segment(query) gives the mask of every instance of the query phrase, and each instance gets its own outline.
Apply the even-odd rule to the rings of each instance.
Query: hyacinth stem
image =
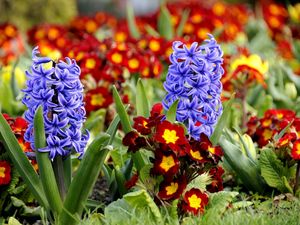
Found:
[[[298,190],[300,175],[300,163],[298,160],[297,164],[296,179],[295,185],[294,188],[294,193],[295,195],[297,190]]]
[[[64,176],[64,182],[66,191],[66,193],[70,185],[72,177],[72,164],[71,155],[68,156],[63,159]]]
[[[36,156],[38,164],[40,177],[45,194],[48,201],[51,209],[53,212],[56,218],[60,212],[62,208],[62,203],[56,181],[51,162],[49,158],[49,153],[36,151]],[[41,106],[40,106],[37,111],[34,118],[35,147],[37,150],[45,147],[46,145],[45,132],[44,127],[43,110]]]
[[[54,173],[55,175],[56,181],[58,185],[59,192],[62,200],[64,200],[66,195],[66,191],[64,173],[65,173],[62,156],[58,155],[54,158],[52,165],[53,164]]]

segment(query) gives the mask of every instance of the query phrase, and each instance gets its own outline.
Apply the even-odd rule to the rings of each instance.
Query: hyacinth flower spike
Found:
[[[222,106],[220,98],[222,87],[220,80],[224,72],[222,65],[223,60],[222,58],[223,52],[212,35],[209,35],[209,39],[202,46],[195,42],[189,48],[180,41],[175,41],[173,44],[173,52],[170,57],[171,64],[169,68],[164,87],[167,92],[163,102],[164,107],[167,111],[177,99],[179,100],[176,117],[177,121],[184,123],[188,129],[190,135],[197,140],[199,140],[202,133],[210,137],[213,132],[219,116],[222,114]]]

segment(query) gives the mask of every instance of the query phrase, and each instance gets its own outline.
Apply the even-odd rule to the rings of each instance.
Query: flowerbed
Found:
[[[0,223],[16,224],[40,222],[44,224],[117,224],[140,223],[143,217],[148,224],[184,223],[212,224],[213,215],[218,215],[216,224],[236,218],[238,224],[247,219],[244,213],[249,212],[271,222],[277,212],[284,215],[285,207],[292,210],[299,208],[300,148],[300,125],[298,92],[300,88],[300,38],[299,34],[300,12],[299,4],[285,6],[271,1],[255,3],[255,7],[245,4],[232,4],[221,2],[202,5],[195,1],[179,1],[175,3],[162,4],[157,12],[144,16],[135,16],[132,7],[127,5],[127,19],[119,19],[106,13],[99,12],[92,16],[78,16],[66,25],[44,24],[33,27],[24,34],[11,24],[0,25],[1,60],[0,101],[2,113],[0,117]],[[291,223],[300,220],[296,217],[291,217]],[[265,217],[260,212],[271,213]]]

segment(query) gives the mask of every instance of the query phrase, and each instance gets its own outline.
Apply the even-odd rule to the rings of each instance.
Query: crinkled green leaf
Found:
[[[277,189],[283,193],[293,193],[292,189],[288,183],[286,178],[289,174],[288,175],[288,170],[284,167],[282,162],[278,159],[275,153],[274,153],[272,149],[264,149],[261,153],[260,157],[260,161],[261,173],[268,185]]]
[[[162,221],[162,216],[158,207],[155,203],[150,195],[144,190],[138,190],[140,191],[131,192],[127,194],[123,197],[126,202],[130,205],[135,208],[141,208],[148,207],[151,211],[157,223],[163,222]]]

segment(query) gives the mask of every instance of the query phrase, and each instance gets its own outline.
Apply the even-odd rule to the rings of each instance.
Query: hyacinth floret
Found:
[[[180,41],[173,42],[173,52],[170,56],[171,65],[169,67],[168,72],[164,86],[165,90],[168,92],[164,99],[163,104],[164,107],[167,111],[173,103],[178,99],[179,99],[176,117],[177,121],[182,122],[187,126],[190,135],[197,140],[201,139],[199,134],[203,133],[210,137],[213,132],[215,124],[223,111],[220,96],[222,89],[222,84],[220,80],[224,72],[222,65],[223,61],[222,57],[223,53],[213,36],[209,34],[209,39],[205,40],[204,44],[200,45],[196,42],[192,43],[191,47],[189,48]]]
[[[62,61],[56,63],[49,58],[38,56],[39,52],[37,47],[32,50],[32,65],[29,71],[25,71],[28,79],[26,83],[27,88],[23,90],[24,94],[22,102],[26,105],[28,109],[25,113],[25,118],[29,124],[24,136],[25,140],[30,143],[32,148],[41,152],[49,152],[49,157],[52,159],[58,155],[62,156],[66,156],[70,154],[74,151],[78,153],[82,156],[89,137],[88,131],[82,132],[83,123],[86,118],[86,114],[83,101],[83,86],[80,81],[80,69],[75,60],[66,58],[66,62]],[[35,113],[39,106],[43,106],[43,114],[47,147],[40,149],[35,149],[34,142],[33,122]]]

